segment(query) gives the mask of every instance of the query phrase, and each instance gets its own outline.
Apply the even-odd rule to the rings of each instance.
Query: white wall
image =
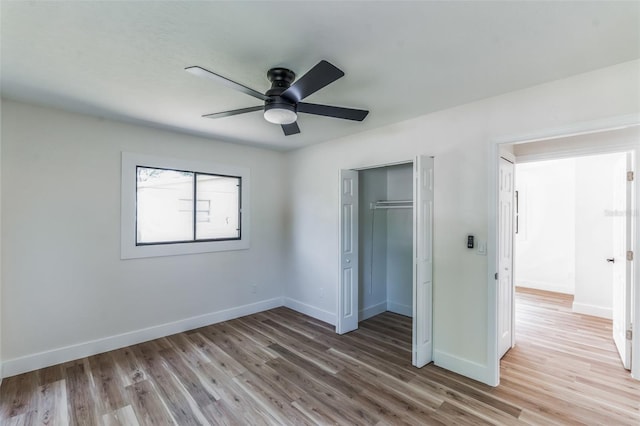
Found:
[[[519,286],[574,295],[576,282],[575,276],[576,228],[576,167],[574,158],[520,164],[516,164],[516,188],[519,200],[519,231],[515,238],[515,285]]]
[[[387,310],[403,315],[412,316],[413,312],[412,298],[413,294],[413,209],[393,209],[387,211],[387,255],[386,262]],[[387,171],[387,200],[413,200],[413,163],[389,167]]]
[[[608,318],[612,318],[612,265],[604,260],[613,256],[613,217],[606,213],[614,210],[614,187],[613,172],[616,162],[625,160],[625,153],[611,154],[576,158],[576,230],[575,234],[576,272],[576,284],[573,310],[580,313]],[[626,182],[618,182],[624,186]]]
[[[2,111],[2,286],[2,354],[6,375],[78,357],[216,321],[282,304],[285,276],[283,272],[286,219],[286,159],[282,153],[230,144],[3,100]],[[203,160],[251,168],[251,248],[247,250],[156,258],[120,260],[120,151],[136,152],[168,157]]]
[[[286,295],[311,315],[335,320],[339,271],[338,213],[339,205],[339,169],[411,160],[417,154],[435,155],[434,297],[434,357],[436,364],[488,383],[495,383],[494,360],[489,358],[488,289],[488,269],[487,258],[466,250],[466,234],[473,234],[486,242],[488,229],[488,177],[489,144],[497,139],[607,117],[640,112],[639,61],[630,62],[423,116],[405,122],[298,150],[289,154],[291,207],[289,214],[291,223],[290,268]]]
[[[359,171],[359,178],[359,311],[359,319],[364,320],[385,311],[387,307],[387,292],[386,287],[387,265],[387,211],[379,209],[375,210],[370,209],[370,203],[387,199],[387,171],[384,167]]]

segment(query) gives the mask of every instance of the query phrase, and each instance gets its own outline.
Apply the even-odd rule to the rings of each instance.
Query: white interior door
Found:
[[[338,300],[338,312],[336,330],[340,335],[358,328],[358,229],[358,172],[353,170],[341,170],[340,175],[340,268],[341,273]]]
[[[513,345],[513,257],[514,183],[514,164],[501,157],[499,161],[499,188],[498,249],[498,347],[500,359]]]
[[[614,189],[613,194],[614,200],[613,229],[613,257],[607,260],[613,263],[613,301],[612,305],[613,327],[613,337],[625,369],[631,369],[631,294],[633,255],[632,241],[633,219],[631,214],[633,206],[633,177],[626,172],[632,170],[632,154],[628,153],[626,157],[620,160],[614,168]]]
[[[413,285],[413,348],[412,362],[414,366],[421,367],[432,361],[433,357],[432,320],[432,297],[433,283],[432,279],[433,259],[432,247],[433,227],[434,181],[434,163],[432,157],[418,156],[414,163],[414,221],[413,244],[414,262]]]

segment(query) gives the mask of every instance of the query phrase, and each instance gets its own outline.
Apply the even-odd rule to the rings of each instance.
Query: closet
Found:
[[[413,312],[413,182],[414,176],[412,163],[403,164],[362,170],[358,171],[359,189],[358,237],[359,251],[359,289],[358,294],[359,320],[363,320],[388,311],[411,317]]]

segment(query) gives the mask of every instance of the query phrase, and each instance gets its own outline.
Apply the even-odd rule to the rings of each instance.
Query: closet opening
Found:
[[[369,319],[385,312],[389,312],[411,318],[413,313],[413,163],[368,169],[359,171],[359,254],[359,296],[358,305],[359,321]]]
[[[336,324],[336,333],[343,334],[358,329],[361,321],[392,323],[398,326],[399,336],[404,335],[404,342],[412,357],[412,364],[420,368],[433,360],[432,322],[433,218],[434,184],[434,158],[426,156],[418,156],[411,162],[355,169],[340,170],[340,278]]]

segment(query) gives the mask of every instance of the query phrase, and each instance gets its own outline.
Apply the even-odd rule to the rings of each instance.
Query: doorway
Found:
[[[633,182],[627,179],[627,171],[633,168],[632,153],[617,152],[611,153],[532,162],[521,162],[516,165],[516,186],[517,202],[516,215],[518,226],[515,232],[515,285],[522,291],[532,289],[571,299],[571,312],[613,320],[613,337],[619,350],[623,366],[630,370],[630,350],[624,333],[630,326],[630,312],[626,312],[632,296],[625,291],[632,278],[631,262],[626,259],[627,246],[632,242],[626,240],[632,229],[631,204],[632,198],[626,192]]]
[[[343,334],[357,329],[359,321],[383,312],[389,311],[412,317],[412,365],[421,367],[431,362],[433,349],[432,336],[432,242],[433,232],[434,170],[432,157],[418,156],[413,162],[391,165],[383,165],[340,171],[340,281],[338,295],[337,333]]]
[[[631,160],[637,149],[640,138],[640,129],[636,126],[626,126],[608,129],[594,130],[586,132],[569,132],[552,137],[546,134],[544,138],[514,139],[510,142],[494,144],[496,159],[492,164],[494,188],[491,193],[498,214],[499,171],[498,152],[508,151],[517,158],[517,162],[534,161],[588,156],[618,152],[627,152],[631,153],[623,163],[622,173],[618,173],[623,181],[630,180],[626,185],[624,201],[632,202],[637,197],[638,187],[633,185],[635,166]],[[614,325],[618,330],[618,341],[622,341],[621,357],[625,365],[629,365],[624,359],[630,360],[633,377],[640,378],[640,363],[632,360],[638,358],[637,347],[639,343],[631,331],[632,319],[637,321],[640,302],[637,289],[638,284],[633,272],[637,265],[633,250],[638,238],[638,229],[633,223],[636,214],[634,206],[628,203],[625,207],[615,208],[613,212],[620,211],[627,230],[624,240],[625,250],[619,250],[615,261],[626,271],[619,289],[625,296],[617,299],[624,301],[618,321],[618,326]],[[492,321],[496,326],[492,339],[495,338],[496,384],[499,380],[499,360],[502,355],[499,350],[500,326],[499,319],[504,306],[500,304],[499,286],[495,285],[490,301],[495,300],[496,307]],[[502,241],[499,237],[499,221],[496,213],[494,226],[490,220],[490,227],[495,236],[495,255],[492,255],[497,266]],[[522,232],[522,217],[516,217],[516,229]],[[515,198],[519,201],[521,210],[523,201],[522,194],[515,194]],[[538,267],[537,272],[545,272],[549,269]],[[576,129],[585,126],[577,124]],[[517,264],[514,272],[518,274]],[[607,212],[600,211],[601,216]],[[612,252],[614,247],[609,247]]]

